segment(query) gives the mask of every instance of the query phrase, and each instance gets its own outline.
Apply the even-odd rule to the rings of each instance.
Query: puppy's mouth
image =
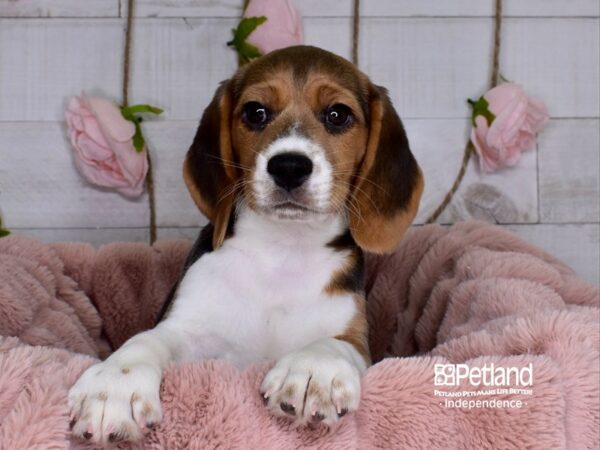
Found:
[[[299,213],[313,213],[318,214],[321,212],[319,211],[294,201],[286,201],[280,202],[271,206],[272,211],[288,211],[293,212],[295,211]]]
[[[312,195],[308,193],[305,189],[296,189],[290,192],[279,188],[274,188],[270,193],[266,201],[263,201],[260,209],[267,214],[278,218],[298,220],[308,219],[316,215],[320,215],[324,212],[315,204],[315,200]]]
[[[323,211],[316,208],[310,203],[295,199],[291,195],[287,198],[283,199],[273,199],[266,205],[262,208],[263,212],[278,219],[300,221],[309,220],[323,214]]]

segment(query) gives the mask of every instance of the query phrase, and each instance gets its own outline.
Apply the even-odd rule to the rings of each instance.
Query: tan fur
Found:
[[[310,383],[306,393],[307,397],[314,397],[318,398],[317,404],[322,405],[326,405],[329,400],[330,396],[330,392],[328,392],[320,387],[317,383]]]
[[[347,403],[350,395],[348,391],[345,388],[345,384],[341,380],[335,379],[332,383],[332,390],[334,390],[338,391],[338,395],[342,401],[342,402]],[[371,362],[370,359],[366,362],[368,362],[369,366]]]
[[[401,146],[400,142],[388,142],[391,136],[404,134],[401,124],[387,96],[382,94],[377,87],[372,86],[374,98],[371,102],[371,127],[365,153],[349,203],[349,219],[350,229],[355,240],[360,247],[370,252],[379,253],[391,252],[398,246],[406,230],[416,216],[420,200],[424,187],[422,172],[413,160],[415,173],[408,201],[400,207],[396,206],[399,187],[374,175],[382,171],[391,171],[392,167],[403,151],[409,151],[408,148],[395,150],[391,145]],[[407,176],[412,174],[406,173],[398,176]],[[383,139],[384,134],[387,139]]]
[[[137,435],[135,428],[131,425],[127,423],[122,425],[120,429],[114,432],[114,434],[115,438],[113,442],[117,442],[121,440],[131,439],[133,436]]]
[[[287,390],[283,391],[282,396],[290,398],[294,396],[295,390],[294,386],[293,384],[289,384],[286,389]]]
[[[332,388],[335,389],[341,389],[343,386],[344,388],[344,383],[340,380],[338,379],[334,379],[334,380],[332,383]]]
[[[220,135],[221,157],[224,162],[224,169],[227,176],[231,183],[228,184],[228,188],[237,178],[237,171],[233,165],[234,161],[230,131],[230,119],[231,101],[229,96],[226,92],[221,98],[220,103],[220,110],[221,120]],[[218,248],[224,241],[233,207],[234,203],[234,192],[223,193],[223,197],[218,200],[217,209],[212,219],[215,229],[213,237],[213,248]]]
[[[210,215],[212,215],[212,209],[206,202],[203,198],[192,176],[192,172],[193,168],[190,166],[188,158],[186,157],[183,167],[183,178],[186,186],[194,202],[200,211],[206,216],[210,218]]]
[[[354,300],[357,311],[342,334],[335,336],[335,338],[350,343],[361,355],[369,366],[371,363],[371,358],[368,343],[368,327],[366,315],[366,303],[363,295],[355,295]]]
[[[152,405],[148,402],[144,402],[142,410],[142,413],[141,413],[143,417],[147,417],[149,415],[153,412],[153,408]]]
[[[369,227],[356,226],[361,229],[361,233],[354,230],[353,234],[360,247],[368,249],[371,253],[385,253],[397,247],[406,231],[412,223],[418,211],[421,196],[424,189],[424,183],[422,174],[420,168],[418,173],[417,182],[409,202],[401,213],[396,214],[393,218],[389,218],[379,215],[374,212],[365,212],[360,220],[363,220]]]
[[[332,275],[331,280],[325,288],[325,292],[331,295],[338,295],[347,293],[347,289],[343,286],[344,278],[354,270],[357,264],[359,264],[357,252],[350,252],[346,259],[346,262],[343,267],[338,270]]]
[[[291,103],[295,92],[290,87],[294,84],[292,71],[283,69],[265,75],[264,79],[257,83],[248,85],[241,94],[234,112],[235,115],[239,115],[242,106],[249,101],[257,101],[260,103],[268,105],[274,110],[282,110]]]
[[[219,116],[220,123],[218,140],[219,144],[219,155],[213,157],[221,163],[225,174],[225,180],[223,180],[223,187],[217,199],[210,201],[203,195],[194,177],[195,168],[191,166],[189,151],[183,167],[183,178],[193,200],[201,211],[215,226],[215,232],[213,236],[213,247],[218,248],[224,241],[235,199],[234,184],[238,177],[238,171],[234,159],[231,141],[231,126],[230,122],[231,102],[229,94],[226,88],[221,87],[218,92],[220,94],[207,109],[214,108],[209,112]]]

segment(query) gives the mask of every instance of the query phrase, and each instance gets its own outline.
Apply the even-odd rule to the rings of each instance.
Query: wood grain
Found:
[[[56,228],[99,227],[145,227],[148,223],[148,212],[147,199],[145,193],[139,200],[130,200],[114,192],[106,192],[91,186],[75,170],[63,123],[25,123],[0,123],[0,201],[6,226],[10,228]]]
[[[0,121],[62,121],[69,96],[77,95],[83,90],[115,98],[120,95],[122,56],[122,20],[110,19],[0,19],[0,66],[2,70],[0,77]]]
[[[182,176],[182,169],[185,155],[193,140],[198,123],[194,121],[186,121],[184,122],[148,122],[144,124],[144,132],[151,152],[157,156],[153,157],[155,174],[157,225],[163,227],[176,227],[180,226],[195,227],[207,223],[206,217],[202,216],[189,195]]]
[[[600,284],[600,270],[599,266],[600,256],[600,224],[567,224],[561,225],[547,224],[525,225],[512,225],[507,227],[525,240],[544,249],[562,261],[573,269],[577,275],[594,284]]]
[[[136,242],[149,243],[149,233],[148,228],[48,228],[12,228],[12,234],[28,236],[43,242],[84,242],[89,243],[96,247],[115,242]]]
[[[362,22],[360,62],[362,68],[378,83],[387,87],[402,116],[406,118],[440,118],[467,117],[469,113],[466,100],[483,94],[488,77],[491,19],[479,18],[440,19],[436,18],[399,19],[371,18]],[[84,89],[119,98],[122,39],[122,21],[113,19],[1,19],[0,24],[0,65],[3,69],[0,91],[0,121],[60,121],[66,98]],[[232,74],[236,66],[235,54],[225,46],[236,19],[215,18],[211,19],[142,19],[136,25],[134,39],[134,62],[131,85],[131,101],[149,102],[165,108],[165,119],[174,120],[198,119],[218,83]],[[501,66],[503,75],[520,83],[533,95],[543,98],[554,117],[597,117],[600,113],[599,97],[600,53],[599,19],[575,18],[543,19],[518,18],[505,20],[504,46]],[[345,18],[306,18],[306,42],[349,56],[350,20]]]
[[[119,17],[119,0],[11,0],[0,0],[0,17],[23,18],[27,17],[44,18],[71,17]]]
[[[472,219],[483,220],[495,223],[537,222],[537,184],[535,176],[536,166],[535,149],[524,153],[522,160],[516,167],[492,174],[485,174],[480,171],[478,161],[475,156],[471,159],[464,179],[452,202],[438,220],[442,223],[452,223],[459,220]],[[408,119],[404,121],[412,150],[424,171],[425,179],[425,191],[417,218],[415,223],[423,223],[435,209],[441,201],[450,187],[460,167],[464,146],[469,136],[469,122],[462,119],[439,119],[435,120]]]
[[[195,241],[199,235],[200,227],[162,227],[158,229],[157,233],[159,239],[183,239],[193,241]]]
[[[412,17],[416,16],[429,17],[455,17],[459,16],[470,17],[491,17],[494,13],[493,0],[455,0],[451,1],[427,0],[362,0],[361,16],[366,17],[378,16],[383,17]],[[143,17],[239,17],[241,10],[242,0],[137,0],[136,16]],[[598,2],[594,0],[535,0],[504,0],[504,13],[506,17],[525,16],[546,16],[598,17],[600,8]],[[352,0],[295,0],[295,4],[303,17],[349,17],[352,12]]]
[[[435,0],[362,0],[361,16],[366,17],[378,16],[385,17],[493,17],[493,0],[455,0],[451,2]],[[0,17],[118,17],[120,3],[121,16],[125,17],[126,0],[0,0]],[[163,18],[176,17],[240,17],[242,0],[137,0],[136,17],[159,17]],[[599,3],[594,0],[505,0],[503,9],[506,17],[566,16],[571,17],[598,17],[600,13]],[[352,11],[352,0],[295,0],[295,4],[303,17],[349,17]]]
[[[540,213],[542,222],[600,222],[600,120],[594,118],[588,120],[552,120],[545,131],[540,135],[539,174]]]
[[[426,0],[415,1],[411,0],[368,0],[364,2],[362,14],[369,16],[378,16],[385,17],[396,16],[401,17],[420,16],[424,17],[433,16],[454,17],[458,16],[469,17],[494,17],[494,0],[456,0],[452,1]],[[508,17],[541,17],[564,16],[577,17],[598,17],[600,10],[600,5],[594,0],[503,0],[503,16]]]
[[[400,19],[374,18],[363,21],[360,51],[361,68],[380,84],[386,86],[403,117],[466,117],[471,113],[465,99],[479,97],[487,89],[492,31],[492,19]],[[523,85],[529,94],[543,98],[553,117],[594,117],[599,116],[600,40],[598,19],[505,19],[504,24],[500,71],[502,75]]]

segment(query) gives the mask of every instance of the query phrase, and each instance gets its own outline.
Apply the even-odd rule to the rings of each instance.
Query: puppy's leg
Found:
[[[352,343],[337,338],[326,338],[317,341],[296,352],[286,355],[268,372],[261,386],[261,392],[267,401],[268,408],[276,415],[291,418],[301,424],[322,422],[330,426],[345,414],[358,408],[360,397],[360,378],[367,366],[367,360]]]
[[[71,426],[74,435],[87,440],[102,443],[126,440],[134,441],[141,438],[144,431],[160,421],[162,417],[159,395],[162,371],[183,344],[182,336],[166,321],[151,330],[139,334],[133,337],[107,359],[88,368],[70,390],[68,396]]]

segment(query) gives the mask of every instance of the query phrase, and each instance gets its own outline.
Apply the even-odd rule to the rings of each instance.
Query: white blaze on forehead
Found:
[[[290,152],[302,154],[310,158],[313,164],[313,169],[309,178],[303,187],[311,198],[316,208],[326,209],[329,203],[333,178],[332,167],[325,155],[325,151],[320,145],[309,139],[292,132],[291,134],[275,140],[262,152],[257,154],[256,166],[253,186],[257,200],[263,206],[267,206],[269,201],[269,195],[276,186],[272,178],[267,171],[268,160],[276,155]]]

